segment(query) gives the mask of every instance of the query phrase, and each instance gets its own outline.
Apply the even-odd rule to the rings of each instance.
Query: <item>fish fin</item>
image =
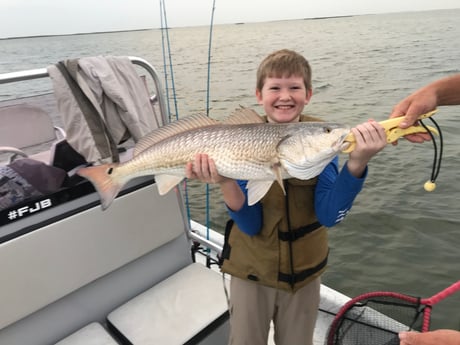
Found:
[[[279,163],[272,165],[272,170],[274,173],[276,177],[276,180],[280,186],[282,190],[284,195],[286,195],[286,193],[285,189],[281,172],[281,164]]]
[[[261,123],[265,123],[264,119],[256,112],[252,109],[243,107],[241,107],[236,109],[222,122],[225,124],[231,124],[235,125],[246,124]]]
[[[164,195],[167,193],[184,179],[184,177],[174,175],[160,174],[155,176],[155,180],[157,185],[158,191],[160,195]]]
[[[100,196],[102,210],[106,210],[111,204],[122,188],[125,183],[118,181],[112,176],[111,171],[118,166],[115,164],[105,164],[103,165],[80,168],[76,173],[80,176],[85,178],[91,182]]]
[[[259,201],[263,198],[270,188],[274,181],[262,181],[256,180],[258,181],[248,181],[247,185],[248,195],[248,205],[253,205]]]
[[[136,144],[134,148],[133,156],[135,157],[148,148],[153,145],[172,136],[189,130],[208,126],[212,126],[220,123],[220,122],[207,116],[203,114],[198,114],[194,115],[185,117],[161,127],[154,130],[142,137]]]

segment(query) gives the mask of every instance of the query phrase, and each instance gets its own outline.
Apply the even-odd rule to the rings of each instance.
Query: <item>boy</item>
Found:
[[[294,179],[285,180],[285,196],[278,184],[274,184],[260,202],[250,207],[247,202],[246,181],[235,181],[219,175],[212,159],[203,154],[197,155],[194,163],[187,164],[186,173],[188,178],[197,178],[207,183],[219,183],[232,221],[227,225],[222,271],[231,275],[230,292],[230,344],[267,345],[270,321],[274,322],[276,345],[311,345],[320,297],[320,276],[326,267],[328,250],[326,226],[332,226],[341,221],[349,210],[355,197],[360,191],[367,173],[367,164],[370,158],[386,146],[386,136],[383,128],[373,120],[352,129],[356,139],[356,146],[339,175],[337,156],[319,176],[306,181]],[[269,55],[261,63],[257,72],[256,98],[265,110],[267,122],[282,123],[319,120],[301,114],[312,95],[311,70],[308,62],[302,55],[290,50],[280,50]]]

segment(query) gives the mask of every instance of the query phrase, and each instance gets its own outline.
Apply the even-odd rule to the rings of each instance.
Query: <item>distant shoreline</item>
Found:
[[[359,16],[360,15],[343,15],[341,16],[330,16],[320,17],[308,18],[304,18],[304,20],[317,20],[328,19],[343,18]],[[371,14],[365,14],[368,15],[373,15]]]
[[[154,30],[159,30],[159,27],[158,29],[154,28],[147,28],[143,29],[121,30],[107,31],[85,32],[78,33],[60,34],[45,34],[41,35],[21,36],[17,36],[0,38],[0,40],[12,40],[16,39],[33,38],[53,37],[68,36],[88,35],[91,34],[102,34],[113,33],[132,32],[145,31]]]
[[[337,19],[350,17],[363,16],[361,15],[341,15],[339,16],[335,16],[315,17],[309,17],[293,19],[284,19],[268,21],[266,22],[280,22],[287,21],[306,20],[314,20],[333,19]],[[253,22],[237,22],[232,24],[237,25],[251,24],[255,22]],[[366,15],[374,15],[372,14],[363,14]],[[226,25],[232,25],[230,24],[223,24]]]
[[[119,30],[107,31],[85,32],[76,33],[60,34],[50,34],[36,35],[24,36],[0,37],[0,41],[3,40],[10,40],[18,39],[37,38],[54,37],[65,36],[73,36],[95,34],[122,33],[125,32],[134,32],[154,30],[161,30],[161,28],[145,28],[143,29]],[[294,21],[295,20],[318,20],[340,18],[344,18],[358,16],[356,15],[342,15],[340,16],[314,17],[310,18],[306,17],[307,18],[288,19],[268,21],[266,22]],[[253,23],[253,22],[239,22],[235,23],[216,24],[219,25],[241,25]],[[180,28],[178,27],[173,27],[168,29]],[[368,15],[373,15],[371,14],[365,14]]]
[[[20,36],[4,37],[0,37],[0,41],[5,40],[9,40],[29,38],[39,38],[50,37],[71,36],[83,35],[102,34],[119,33],[130,32],[135,32],[155,30],[162,30],[162,28],[143,28],[143,29],[111,30],[106,31],[84,32],[75,33],[59,34],[48,34],[36,35]],[[387,14],[391,14],[411,12],[441,11],[449,9],[433,9],[435,10],[412,11],[395,12],[377,13],[358,14],[348,15],[327,16],[321,17],[310,17],[291,19],[270,20],[266,21],[267,23],[272,22],[293,21],[304,20],[320,20],[335,19],[348,18],[360,16],[367,16]],[[254,24],[260,22],[237,22],[235,23],[230,23],[214,24],[217,25],[237,25]],[[188,26],[178,26],[176,27],[169,27],[168,29],[186,28]]]

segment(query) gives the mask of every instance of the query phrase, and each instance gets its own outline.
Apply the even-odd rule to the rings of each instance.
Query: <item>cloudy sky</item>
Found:
[[[160,28],[160,0],[0,0],[0,38],[24,36],[66,34],[151,28]],[[460,8],[460,0],[280,0],[215,0],[214,23],[254,22],[275,20],[376,13],[413,11],[452,8]],[[169,27],[186,26],[209,25],[211,16],[213,0],[165,0],[167,18]]]

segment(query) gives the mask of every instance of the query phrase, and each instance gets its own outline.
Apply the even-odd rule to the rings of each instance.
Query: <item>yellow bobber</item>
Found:
[[[435,190],[436,186],[436,184],[435,183],[431,181],[427,181],[424,185],[424,189],[428,192],[431,192]]]

